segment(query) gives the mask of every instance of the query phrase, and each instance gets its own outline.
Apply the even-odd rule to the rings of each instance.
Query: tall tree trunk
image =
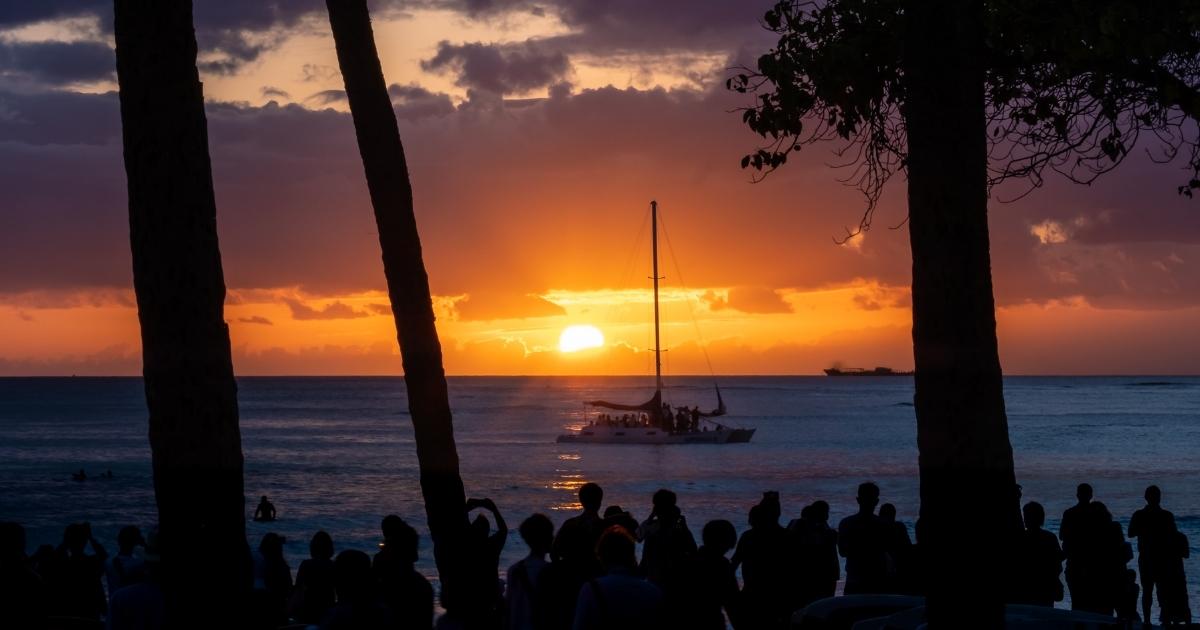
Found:
[[[439,338],[436,330],[427,273],[424,266],[405,157],[395,117],[376,50],[366,0],[326,0],[327,7],[377,225],[389,295],[396,326],[415,437],[423,495],[442,588],[443,604],[448,606],[446,594],[457,585],[462,560],[454,554],[461,544],[456,544],[467,525],[464,488],[460,475]],[[470,607],[469,602],[455,601],[455,605]]]
[[[997,343],[987,218],[985,101],[982,50],[982,3],[977,0],[912,0],[906,7],[908,41],[904,63],[907,103],[909,227],[913,261],[912,284],[915,393],[921,484],[920,535],[928,576],[930,622],[937,628],[1001,627],[1006,584],[1006,550],[1019,525],[1012,451],[1008,434]]]
[[[197,51],[190,0],[115,0],[115,33],[134,278],[143,352],[143,368],[161,542],[163,576],[172,627],[201,626],[210,621],[228,621],[249,581],[249,556],[246,542],[241,450],[236,392],[228,330],[222,314],[225,291],[216,227],[215,207],[202,90],[195,64]]]

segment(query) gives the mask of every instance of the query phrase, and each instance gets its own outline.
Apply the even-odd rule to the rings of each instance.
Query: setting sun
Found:
[[[601,331],[593,325],[572,325],[564,329],[560,336],[558,347],[561,352],[568,353],[584,349],[599,347],[604,344],[604,337]]]

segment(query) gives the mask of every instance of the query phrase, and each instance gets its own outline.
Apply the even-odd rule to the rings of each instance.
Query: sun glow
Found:
[[[558,346],[560,352],[568,353],[590,348],[602,347],[604,343],[604,337],[601,331],[593,325],[572,325],[564,329],[560,336]]]

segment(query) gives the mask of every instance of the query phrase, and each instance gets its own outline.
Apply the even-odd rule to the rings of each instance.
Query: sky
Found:
[[[911,369],[910,261],[902,177],[886,191],[870,232],[840,243],[865,208],[860,193],[842,183],[834,145],[810,147],[758,184],[738,163],[762,141],[739,122],[747,97],[726,92],[723,80],[773,44],[758,22],[770,0],[375,0],[371,4],[376,40],[406,150],[447,371],[451,374],[652,374],[648,208],[654,198],[662,209],[663,365],[673,374],[815,374],[832,365]],[[240,374],[398,374],[400,366],[375,227],[322,1],[196,0],[195,17],[205,95],[235,371]],[[132,284],[110,0],[46,0],[0,4],[0,375],[140,374],[139,334]],[[989,210],[1000,351],[1004,370],[1012,374],[1196,374],[1200,349],[1200,203],[1177,196],[1183,163],[1158,164],[1137,151],[1124,166],[1088,187],[1053,178],[1026,197],[1018,184],[993,189]],[[564,353],[558,343],[565,327],[592,325],[605,336],[602,346]]]

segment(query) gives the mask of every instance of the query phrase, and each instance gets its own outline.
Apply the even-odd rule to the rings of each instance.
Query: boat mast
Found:
[[[656,396],[661,402],[662,382],[661,350],[660,341],[659,289],[657,231],[657,201],[651,200],[652,214],[652,273],[654,296],[654,322],[655,344],[656,392]]]

